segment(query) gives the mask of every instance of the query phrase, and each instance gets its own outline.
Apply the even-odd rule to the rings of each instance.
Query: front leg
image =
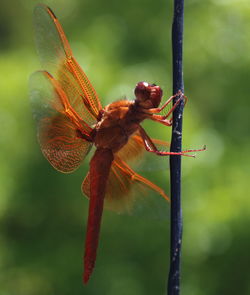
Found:
[[[178,105],[183,98],[184,100],[184,107],[188,100],[188,98],[180,91],[178,91],[178,93],[170,97],[161,107],[148,109],[147,112],[152,114],[159,113],[176,97],[179,97],[177,101],[176,101],[174,105],[165,116],[165,118],[169,117],[169,116],[174,110]]]
[[[183,98],[185,100],[184,105],[184,107],[187,101],[188,100],[186,96],[185,97],[181,91],[180,91],[175,95],[170,97],[167,101],[162,107],[158,108],[153,108],[145,110],[145,113],[148,115],[147,118],[160,123],[166,126],[172,126],[172,117],[169,119],[167,119],[173,112],[179,104]],[[180,97],[175,103],[171,109],[170,109],[166,115],[156,115],[156,113],[158,113],[162,111],[176,96],[180,96]]]
[[[161,156],[176,155],[180,155],[190,157],[195,157],[195,155],[190,155],[187,153],[201,151],[207,150],[205,145],[202,149],[194,150],[187,150],[179,152],[173,152],[159,151],[151,139],[147,134],[145,130],[139,125],[139,131],[144,144],[146,150],[149,152],[155,153],[157,155]]]

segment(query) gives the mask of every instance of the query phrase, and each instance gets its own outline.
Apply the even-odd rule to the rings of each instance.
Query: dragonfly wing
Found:
[[[116,153],[117,156],[127,161],[139,160],[143,155],[145,151],[145,148],[141,137],[139,133],[140,132],[135,132],[129,139],[126,145],[124,145],[124,147]]]
[[[146,151],[145,145],[142,138],[141,137],[139,132],[136,132],[130,137],[128,142],[116,155],[123,160],[131,165],[133,169],[136,169],[136,171],[142,171],[146,172],[155,171],[163,171],[167,169],[169,165],[169,161],[168,157],[159,157],[152,153]],[[163,151],[169,151],[170,145],[168,142],[162,140],[156,139],[151,139],[158,150]]]
[[[121,159],[117,155],[112,164],[107,184],[105,199],[105,208],[120,213],[125,213],[139,215],[148,215],[154,217],[166,217],[168,210],[168,197],[162,189],[144,177],[138,174],[129,167],[126,162]],[[88,198],[90,194],[89,186],[90,188],[90,182],[89,175],[88,173],[82,184],[82,191]]]
[[[143,140],[141,137],[139,132],[137,131],[130,137],[128,143],[120,150],[116,153],[117,156],[122,159],[129,162],[132,161],[137,160],[145,156],[146,153],[150,154],[146,151],[145,146]],[[170,146],[168,142],[156,139],[151,139],[155,145],[159,150],[168,150]]]
[[[65,92],[61,88],[59,83],[47,72],[35,72],[30,78],[30,95],[33,114],[37,123],[38,131],[38,138],[42,151],[44,155],[54,168],[62,172],[71,172],[77,169],[91,148],[92,144],[91,142],[84,138],[84,135],[87,139],[92,130],[85,121],[82,120],[70,105]]]
[[[47,6],[40,4],[35,7],[34,14],[35,38],[38,51],[41,61],[43,67],[52,74],[54,78],[58,81],[61,87],[66,94],[71,105],[86,122],[90,125],[94,124],[99,113],[102,108],[98,97],[93,87],[85,74],[73,56],[70,46],[62,28],[58,20],[52,11]]]

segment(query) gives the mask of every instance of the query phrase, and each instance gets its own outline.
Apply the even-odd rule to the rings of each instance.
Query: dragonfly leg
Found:
[[[165,116],[153,114],[152,115],[148,117],[148,118],[152,120],[160,123],[166,126],[172,126],[172,118],[168,120],[168,119],[165,118]]]
[[[140,126],[139,127],[139,131],[144,144],[146,150],[149,152],[155,153],[156,155],[163,156],[174,155],[178,155],[190,157],[195,157],[195,155],[191,155],[188,153],[202,151],[206,150],[206,146],[205,146],[201,149],[192,149],[179,152],[175,152],[159,151],[151,139],[147,134],[145,130]]]
[[[178,105],[183,98],[184,100],[184,106],[188,100],[188,99],[180,90],[178,93],[172,96],[160,107],[156,108],[152,108],[146,111],[152,114],[159,113],[176,97],[179,97],[177,101],[176,101],[174,105],[165,116],[165,118],[169,117],[169,116],[174,110]]]

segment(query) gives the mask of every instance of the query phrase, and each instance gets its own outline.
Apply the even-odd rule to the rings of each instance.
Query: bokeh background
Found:
[[[125,216],[104,212],[101,240],[96,268],[93,276],[87,286],[83,286],[81,281],[83,248],[88,202],[81,194],[80,184],[88,168],[87,161],[75,174],[63,175],[54,170],[42,156],[36,138],[36,129],[32,118],[28,94],[28,76],[40,67],[33,40],[32,13],[36,1],[24,0],[5,0],[1,2],[0,19],[0,221],[0,295],[105,294],[116,295],[166,294],[166,281],[169,264],[169,223],[167,219],[152,220],[145,217]],[[208,152],[198,154],[196,159],[183,158],[183,210],[184,222],[182,264],[182,294],[202,295],[233,294],[250,294],[250,237],[249,233],[250,213],[249,182],[250,170],[249,82],[250,59],[250,0],[188,0],[185,7],[184,67],[185,93],[190,99],[185,109],[183,147],[198,148],[207,143]],[[49,0],[44,2],[50,6],[61,21],[77,59],[93,83],[104,105],[124,96],[132,99],[134,85],[139,81],[154,82],[162,86],[166,97],[171,96],[171,41],[172,1],[166,0],[146,1],[134,0],[123,1],[79,0]],[[169,192],[169,171],[147,170],[146,175]],[[145,127],[151,136],[170,140],[170,129],[153,123],[144,123]]]

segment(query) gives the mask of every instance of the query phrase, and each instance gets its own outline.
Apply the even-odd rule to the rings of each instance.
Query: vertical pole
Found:
[[[182,237],[182,220],[181,197],[181,156],[170,156],[170,171],[171,193],[171,220],[170,241],[171,245],[170,254],[170,267],[168,281],[168,295],[180,295],[180,261]],[[179,91],[184,92],[182,61],[183,30],[184,4],[184,0],[174,0],[174,14],[172,28],[172,52],[173,74],[173,94],[175,94]],[[183,99],[173,113],[173,123],[172,130],[171,149],[172,152],[180,152],[182,149],[182,119],[184,103]],[[176,97],[173,103],[174,104],[179,97]]]

